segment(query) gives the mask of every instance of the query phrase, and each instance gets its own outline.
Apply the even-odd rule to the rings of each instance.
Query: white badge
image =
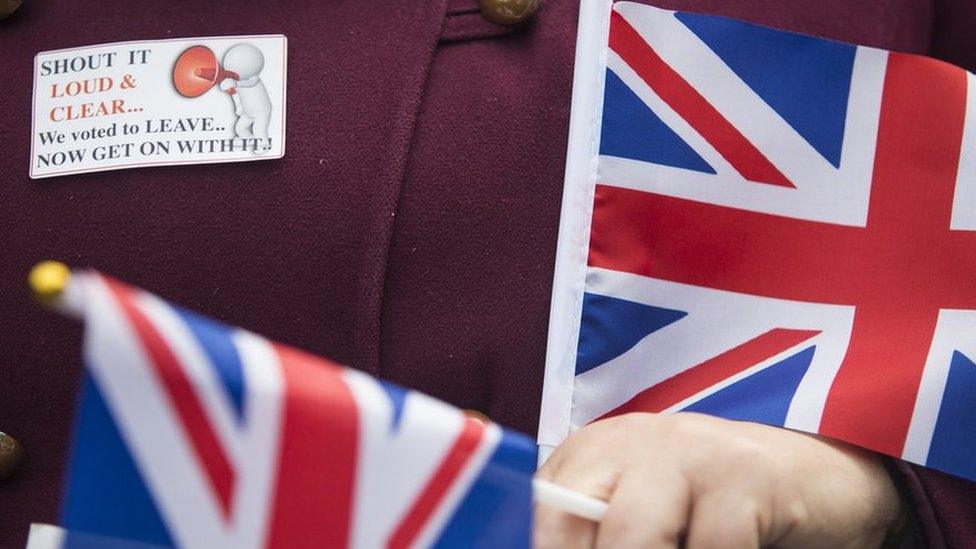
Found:
[[[30,176],[36,178],[146,166],[228,162],[280,158],[284,155],[287,39],[281,35],[213,37],[117,43],[37,53],[35,58]]]

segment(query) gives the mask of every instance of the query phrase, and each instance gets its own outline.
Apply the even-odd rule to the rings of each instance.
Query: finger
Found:
[[[723,493],[707,493],[693,501],[686,547],[690,549],[722,549],[730,547],[749,549],[759,547],[759,522],[757,505],[750,499],[737,494],[721,492]]]
[[[535,547],[544,548],[592,548],[595,539],[598,524],[587,519],[570,514],[556,508],[540,503],[535,506],[533,538]],[[585,461],[577,458],[567,458],[563,460],[561,456],[554,454],[536,475],[552,483],[578,492],[605,500],[609,497],[612,481],[596,472],[591,468],[587,469],[583,466]]]
[[[686,526],[690,505],[690,494],[688,484],[682,475],[674,468],[632,468],[622,476],[609,502],[609,506],[597,534],[597,549],[624,548],[651,548],[656,549],[677,548]]]
[[[597,524],[586,519],[572,515],[546,505],[538,504],[535,508],[534,526],[533,535],[534,547],[541,548],[573,548],[588,549],[592,547],[596,534]]]
[[[553,452],[538,469],[535,474],[535,476],[551,482],[559,467],[559,463],[561,459],[561,454],[558,450]]]

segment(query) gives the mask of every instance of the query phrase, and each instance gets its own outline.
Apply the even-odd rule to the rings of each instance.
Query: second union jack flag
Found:
[[[579,48],[574,96],[573,117],[556,277],[540,443],[553,447],[569,432],[599,418],[634,411],[664,412],[693,411],[817,433],[976,480],[976,186],[976,79],[966,71],[932,59],[782,32],[722,18],[678,13],[620,1],[604,17],[582,22],[580,44],[598,39],[600,48]]]
[[[75,272],[68,292],[67,307],[85,320],[85,374],[60,528],[39,525],[32,530],[30,548],[116,547],[285,548],[529,547],[532,516],[531,476],[536,464],[536,447],[528,437],[468,417],[454,407],[266,339],[246,330],[225,326],[95,272]]]

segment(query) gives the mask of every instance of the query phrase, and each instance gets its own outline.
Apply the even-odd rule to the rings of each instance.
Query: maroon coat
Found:
[[[29,457],[19,474],[0,484],[0,542],[21,546],[30,521],[56,522],[72,411],[79,374],[80,326],[32,304],[24,280],[34,262],[55,257],[76,266],[93,266],[207,314],[485,413],[502,423],[530,433],[535,432],[541,392],[548,311],[567,133],[577,9],[576,0],[548,0],[533,23],[520,29],[497,28],[480,18],[474,0],[337,0],[281,4],[264,0],[238,0],[233,11],[217,1],[33,0],[0,27],[4,74],[0,80],[0,331],[0,428],[19,438]],[[288,151],[283,160],[108,172],[35,181],[28,179],[32,58],[37,51],[124,40],[279,32],[289,36]],[[658,0],[665,7],[724,14],[774,26],[880,47],[934,55],[976,68],[976,5],[970,0],[821,0],[813,3],[770,0]],[[921,470],[906,477],[932,540],[959,547],[976,544],[976,485]]]

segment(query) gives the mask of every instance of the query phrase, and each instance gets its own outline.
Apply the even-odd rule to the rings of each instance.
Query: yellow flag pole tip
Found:
[[[49,301],[57,298],[62,295],[66,288],[70,279],[71,275],[70,269],[63,263],[56,261],[44,261],[34,266],[29,275],[29,284],[36,298],[43,301]]]

